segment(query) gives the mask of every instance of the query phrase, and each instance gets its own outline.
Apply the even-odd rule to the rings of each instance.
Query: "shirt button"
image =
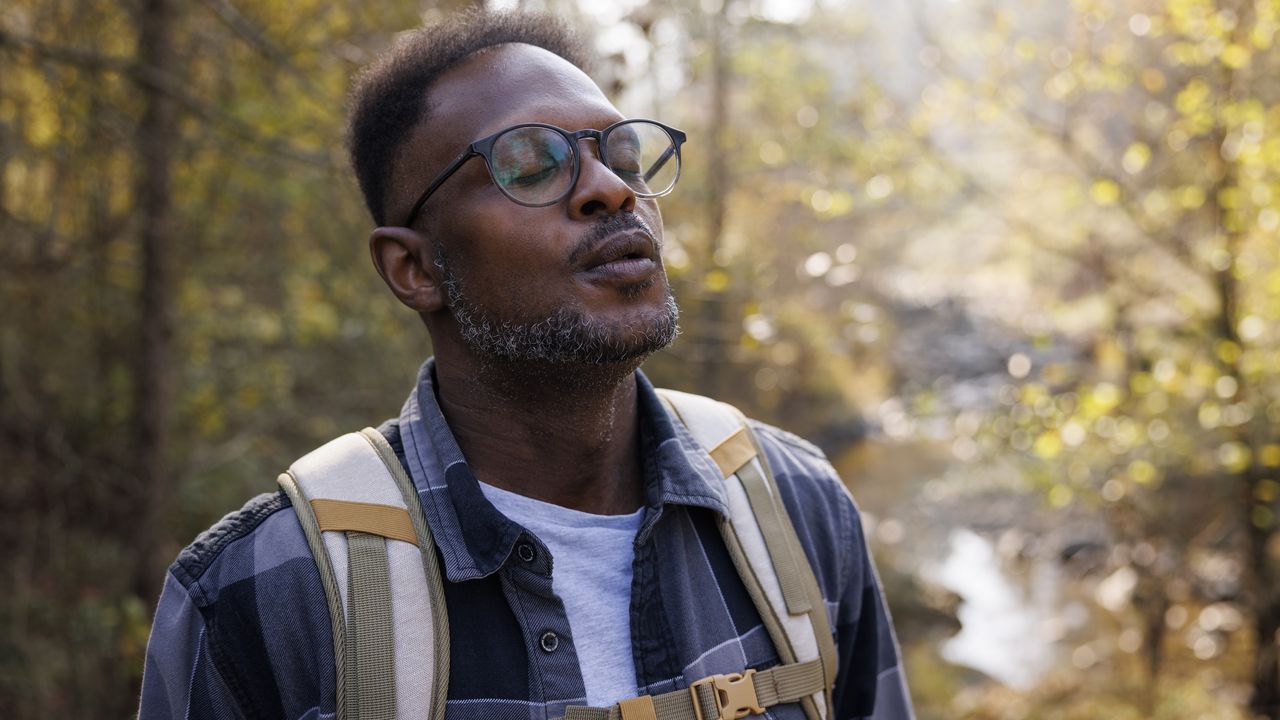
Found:
[[[520,560],[526,564],[531,563],[535,560],[536,554],[535,549],[532,544],[525,542],[527,543],[520,543],[517,547],[517,554]]]
[[[553,653],[558,647],[559,641],[556,633],[549,631],[543,634],[540,639],[540,645],[543,651],[547,653]]]

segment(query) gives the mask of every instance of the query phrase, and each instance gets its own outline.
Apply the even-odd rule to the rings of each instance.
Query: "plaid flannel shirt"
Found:
[[[259,496],[227,516],[183,550],[167,574],[148,645],[139,719],[330,718],[335,716],[335,669],[330,621],[318,571],[288,498],[277,492]],[[447,720],[545,720],[561,717],[566,706],[586,703],[578,659],[564,607],[551,588],[552,557],[537,538],[501,514],[484,498],[441,413],[434,392],[434,365],[429,359],[400,417],[380,426],[415,484],[441,559],[451,638]],[[717,517],[726,513],[726,503],[717,490],[716,466],[678,422],[672,422],[647,379],[637,371],[645,494],[644,518],[636,539],[630,616],[638,694],[657,694],[683,688],[704,676],[775,666],[779,658],[718,534]],[[834,689],[835,720],[900,720],[913,717],[891,624],[863,535],[856,507],[822,453],[806,441],[767,425],[753,424],[826,601],[840,662]],[[803,720],[798,704],[771,707],[765,715],[776,720]],[[543,642],[550,632],[559,642]]]

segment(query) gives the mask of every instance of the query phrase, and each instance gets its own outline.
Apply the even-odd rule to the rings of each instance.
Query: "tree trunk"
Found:
[[[1280,600],[1277,596],[1267,554],[1267,545],[1272,531],[1249,522],[1249,562],[1252,566],[1246,571],[1256,579],[1251,589],[1256,643],[1252,694],[1250,704],[1252,712],[1271,720],[1280,720],[1280,635]],[[1251,496],[1246,507],[1251,507],[1256,500],[1251,490],[1260,479],[1261,473],[1250,471],[1255,480],[1247,485]]]
[[[138,565],[133,587],[143,598],[154,599],[167,560],[164,547],[171,510],[172,480],[169,468],[169,444],[173,390],[171,372],[172,306],[173,302],[172,245],[175,239],[171,191],[172,166],[178,140],[177,109],[175,103],[153,79],[155,73],[174,71],[174,7],[171,0],[141,0],[138,9],[137,81],[145,104],[136,139],[139,164],[136,185],[137,205],[140,217],[143,267],[138,355],[135,384],[135,454],[138,470],[133,495],[138,516],[131,541]]]
[[[1163,666],[1164,655],[1163,650],[1166,628],[1165,616],[1169,606],[1168,598],[1162,587],[1162,579],[1154,577],[1150,579],[1154,597],[1150,598],[1143,611],[1144,623],[1144,651],[1146,663],[1146,685],[1143,700],[1143,710],[1148,717],[1153,717],[1158,697],[1160,676]]]
[[[1259,455],[1272,434],[1266,419],[1257,418],[1236,431],[1236,440],[1249,449],[1251,465],[1235,474],[1239,490],[1239,520],[1244,534],[1242,583],[1244,603],[1254,620],[1255,650],[1253,685],[1250,706],[1253,712],[1270,720],[1280,720],[1280,665],[1278,661],[1277,632],[1280,628],[1280,598],[1276,591],[1268,551],[1269,542],[1275,531],[1275,520],[1255,516],[1255,510],[1263,505],[1258,492],[1266,476],[1259,464]],[[1230,261],[1229,266],[1215,272],[1213,279],[1219,305],[1213,329],[1214,340],[1230,342],[1243,350],[1246,343],[1238,331],[1242,314],[1237,265],[1244,241],[1244,222],[1228,215],[1238,211],[1221,206],[1221,191],[1239,186],[1240,168],[1237,160],[1224,158],[1222,171],[1210,197],[1210,207],[1217,230],[1223,234]],[[1249,68],[1229,68],[1223,65],[1220,97],[1238,103],[1249,95],[1251,73]],[[1235,402],[1255,401],[1256,389],[1249,387],[1237,353],[1236,359],[1225,363],[1224,372],[1235,380],[1238,388]],[[1232,35],[1235,42],[1248,44],[1247,31],[1256,22],[1251,2],[1238,2],[1233,9],[1238,19]],[[1216,147],[1223,148],[1226,138],[1225,118],[1219,117],[1215,134]]]

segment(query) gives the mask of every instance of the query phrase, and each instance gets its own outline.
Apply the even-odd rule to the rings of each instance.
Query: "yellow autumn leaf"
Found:
[[[1129,477],[1136,483],[1142,485],[1150,485],[1155,481],[1158,475],[1156,467],[1150,462],[1146,460],[1139,459],[1130,463],[1127,470]]]
[[[704,287],[709,291],[718,293],[723,291],[728,288],[730,281],[728,274],[719,269],[713,269],[705,274],[703,278]]]
[[[1280,444],[1268,444],[1261,449],[1260,454],[1260,461],[1264,466],[1271,467],[1280,467]]]
[[[1266,50],[1270,48],[1272,44],[1275,31],[1275,27],[1258,24],[1254,28],[1250,34],[1250,38],[1254,46],[1260,50]]]
[[[1055,459],[1062,453],[1063,445],[1061,439],[1056,431],[1050,431],[1042,434],[1036,438],[1033,448],[1034,453],[1039,457],[1046,460]]]
[[[1249,64],[1251,57],[1250,51],[1241,45],[1233,43],[1224,48],[1221,54],[1221,61],[1228,67],[1234,69],[1239,69]]]
[[[1211,90],[1208,84],[1202,80],[1197,78],[1190,81],[1178,94],[1175,100],[1175,107],[1183,116],[1190,116],[1201,110],[1210,99]]]
[[[1216,353],[1221,361],[1228,364],[1235,364],[1240,358],[1242,353],[1242,349],[1240,345],[1230,340],[1222,340],[1217,343],[1216,349]]]
[[[1185,209],[1190,210],[1196,209],[1202,206],[1206,199],[1205,192],[1200,188],[1196,186],[1186,186],[1179,191],[1178,196],[1178,204]]]
[[[1099,179],[1093,183],[1090,190],[1090,194],[1094,202],[1102,206],[1111,206],[1116,204],[1120,198],[1120,188],[1115,182],[1105,179]]]
[[[1066,506],[1072,501],[1074,494],[1071,488],[1065,485],[1056,485],[1049,491],[1048,500],[1051,506],[1057,508],[1061,508]]]
[[[1217,458],[1220,465],[1230,473],[1240,473],[1250,466],[1252,458],[1249,448],[1240,442],[1231,441],[1221,444],[1217,450]]]
[[[1145,169],[1151,158],[1151,150],[1145,143],[1135,142],[1130,145],[1126,150],[1122,158],[1122,166],[1127,173],[1136,175]]]

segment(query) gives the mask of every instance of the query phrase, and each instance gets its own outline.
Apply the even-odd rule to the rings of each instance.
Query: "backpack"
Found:
[[[449,673],[449,632],[442,577],[433,541],[412,483],[387,440],[372,427],[339,437],[297,460],[277,481],[293,505],[321,575],[331,620],[336,670],[337,720],[380,720],[396,718],[444,719]],[[825,603],[755,435],[738,409],[705,397],[668,390],[657,391],[669,413],[683,424],[722,472],[729,513],[719,528],[734,564],[778,652],[782,664],[766,670],[715,675],[692,682],[687,689],[624,700],[608,708],[569,706],[562,720],[728,720],[761,713],[776,704],[799,702],[809,720],[831,720],[831,694],[837,659]]]

